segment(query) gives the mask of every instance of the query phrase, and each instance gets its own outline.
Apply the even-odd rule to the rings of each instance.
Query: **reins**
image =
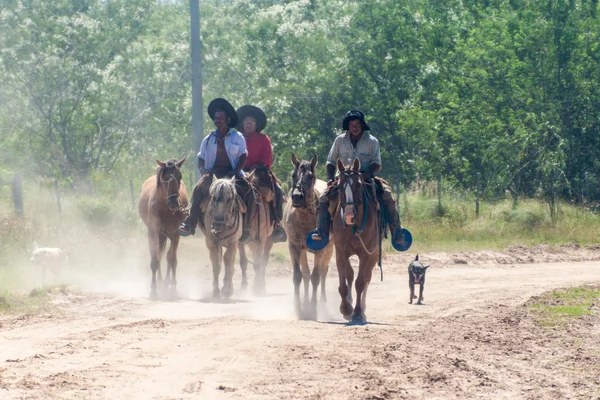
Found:
[[[383,281],[382,256],[382,234],[385,227],[385,213],[383,205],[380,205],[381,213],[381,221],[378,228],[378,238],[374,249],[370,251],[366,246],[361,236],[366,226],[369,210],[369,201],[367,193],[366,183],[362,182],[364,204],[363,219],[360,228],[357,228],[355,224],[352,229],[353,234],[357,236],[365,252],[369,255],[373,255],[379,246],[378,264],[380,269],[381,277],[381,281]],[[340,215],[343,224],[346,228],[347,225],[343,215],[344,206],[351,205],[355,207],[355,211],[357,214],[360,203],[349,202],[347,203],[340,203]],[[351,175],[345,171],[344,171],[345,175]],[[353,172],[350,174],[358,174],[357,172]],[[341,185],[339,190],[342,190]]]

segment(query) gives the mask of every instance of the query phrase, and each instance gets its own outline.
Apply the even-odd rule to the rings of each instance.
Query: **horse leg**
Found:
[[[266,294],[266,267],[267,267],[270,256],[271,251],[273,246],[273,242],[271,236],[268,236],[264,244],[263,251],[261,266],[262,268],[262,284]]]
[[[346,320],[350,320],[353,310],[352,304],[348,300],[349,292],[351,292],[351,285],[350,288],[347,284],[347,278],[346,276],[348,272],[347,263],[348,263],[347,256],[342,253],[343,249],[339,249],[336,246],[336,262],[338,270],[339,280],[339,286],[338,290],[341,297],[340,311]]]
[[[248,261],[245,250],[245,245],[239,243],[238,247],[240,258],[240,266],[242,274],[242,278],[241,289],[243,291],[247,290],[248,283],[247,280],[247,267]]]
[[[158,253],[159,267],[158,272],[158,276],[159,282],[162,281],[162,285],[165,290],[168,289],[169,284],[170,280],[170,267],[167,262],[167,270],[165,274],[165,279],[163,280],[161,275],[160,260],[162,260],[162,256],[163,256],[166,245],[167,240],[167,236],[163,233],[159,233],[158,238],[159,244]]]
[[[317,265],[317,258],[315,256],[315,265],[319,266],[320,272],[321,296],[320,301],[323,303],[327,302],[326,287],[326,280],[328,272],[329,267],[329,263],[331,256],[331,252],[319,255],[319,260]]]
[[[255,273],[253,287],[255,295],[265,295],[266,293],[264,279],[264,271],[262,267],[263,247],[262,243],[254,243],[250,245],[253,255],[253,265]]]
[[[313,271],[311,275],[311,279],[313,286],[313,297],[312,301],[317,304],[317,293],[319,285],[321,285],[321,302],[326,302],[326,297],[324,288],[325,282],[325,278],[323,275],[324,271],[326,275],[326,271],[324,267],[323,268],[324,259],[322,252],[321,254],[316,254],[314,258],[314,264]]]
[[[353,301],[352,291],[352,288],[354,280],[354,270],[351,264],[349,259],[347,259],[346,262],[346,276],[348,288],[349,288],[347,296],[347,300],[351,305]]]
[[[302,280],[302,274],[300,266],[300,255],[302,251],[290,242],[289,241],[288,246],[293,267],[294,298],[295,308],[298,318],[301,318],[302,314],[301,304],[299,292],[300,284]]]
[[[367,321],[365,312],[366,310],[366,298],[367,292],[371,279],[373,266],[369,265],[372,260],[367,259],[365,260],[360,260],[358,276],[355,283],[357,295],[356,303],[352,320],[353,323],[358,324],[365,324]]]
[[[150,298],[154,300],[158,298],[157,287],[157,270],[159,273],[160,268],[159,247],[158,235],[155,231],[148,230],[148,241],[151,259],[150,263],[150,267],[152,272],[152,276]]]
[[[309,297],[309,291],[311,279],[310,269],[308,263],[308,256],[307,251],[303,250],[300,255],[300,263],[303,283],[304,285],[304,291],[303,308],[305,312],[311,312],[312,312],[312,307],[309,311],[309,304],[310,306]]]
[[[177,252],[180,235],[176,234],[170,238],[170,243],[169,248],[167,254],[167,263],[168,267],[167,272],[171,272],[170,281],[170,296],[172,300],[176,300],[178,296],[176,287],[177,283],[176,277],[177,263],[178,265],[177,256]]]
[[[234,291],[233,284],[232,279],[233,281],[234,267],[235,257],[238,245],[233,244],[228,247],[224,253],[223,260],[225,271],[224,273],[222,295],[227,299],[228,299],[233,295]]]
[[[220,265],[221,259],[220,254],[221,250],[219,246],[213,243],[214,244],[209,245],[210,257],[213,268],[213,298],[216,300],[220,299],[219,278],[221,266]]]

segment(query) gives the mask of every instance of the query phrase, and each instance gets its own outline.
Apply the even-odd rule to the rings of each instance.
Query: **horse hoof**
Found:
[[[353,318],[351,314],[345,315],[343,313],[343,318],[348,321],[351,321]]]
[[[265,296],[266,294],[266,289],[261,287],[257,288],[256,286],[253,290],[253,293],[257,296]]]
[[[358,325],[362,325],[366,324],[366,319],[364,316],[360,315],[354,315],[352,318],[352,324]]]

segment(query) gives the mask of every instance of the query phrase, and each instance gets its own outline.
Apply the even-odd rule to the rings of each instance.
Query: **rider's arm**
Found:
[[[335,165],[331,164],[327,164],[327,170],[328,182],[333,181],[335,178],[335,173],[336,169]]]
[[[363,172],[362,175],[363,180],[367,180],[374,176],[374,174],[378,172],[379,171],[381,167],[380,165],[376,163],[372,163],[367,171]]]
[[[263,158],[262,162],[267,165],[269,169],[272,167],[273,161],[273,157],[272,144],[269,137],[265,135],[266,140],[264,141],[266,142],[263,151]]]
[[[244,167],[247,157],[247,153],[244,153],[239,157],[238,162],[235,169],[234,170],[234,174],[237,175],[241,172]]]
[[[202,158],[198,157],[198,168],[200,172],[200,175],[204,175],[207,172],[205,168],[205,160]]]
[[[339,136],[334,142],[331,148],[327,158],[327,167],[328,183],[332,182],[335,178],[336,167],[336,163],[339,156]]]

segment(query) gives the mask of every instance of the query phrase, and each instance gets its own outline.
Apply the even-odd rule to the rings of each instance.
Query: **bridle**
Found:
[[[166,199],[168,205],[170,199],[175,198],[177,199],[178,209],[172,211],[181,211],[181,204],[178,198],[179,194],[180,178],[179,180],[175,177],[175,173],[170,173],[167,180],[163,179],[163,172],[168,168],[174,168],[176,167],[167,165],[162,168],[159,179],[167,195]],[[176,185],[175,190],[172,194],[168,194],[171,187],[171,183]]]
[[[293,186],[292,193],[296,190],[301,193],[304,199],[304,203],[300,205],[293,207],[298,208],[306,208],[312,215],[315,211],[319,199],[313,198],[313,204],[309,203],[308,195],[304,187],[303,183],[305,183],[304,176],[307,172],[303,170],[296,175],[296,184]],[[314,181],[316,178],[313,172],[313,188],[314,186]],[[310,194],[314,196],[314,191]]]
[[[369,202],[364,182],[361,182],[360,172],[352,170],[345,170],[340,173],[340,176],[344,175],[347,180],[342,187],[340,178],[340,186],[339,190],[345,192],[348,186],[353,184],[352,179],[357,179],[361,186],[363,196],[364,206],[363,219],[360,228],[355,224],[353,225],[352,230],[354,235],[358,236],[359,239],[364,250],[371,256],[377,249],[378,244],[377,242],[374,249],[370,251],[366,247],[361,235],[366,225],[369,211]],[[344,227],[348,226],[344,217],[344,210],[346,206],[352,206],[356,217],[358,213],[357,211],[359,206],[363,204],[360,200],[356,201],[354,199],[355,196],[353,194],[353,201],[345,201],[340,203],[340,215]],[[340,194],[340,200],[341,198],[341,192]]]
[[[237,202],[236,199],[237,194],[233,188],[233,195],[231,198],[231,203],[226,211],[227,219],[222,223],[215,224],[214,211],[217,209],[220,202],[224,201],[222,190],[219,190],[218,195],[213,197],[213,207],[211,211],[211,232],[215,237],[217,236],[230,227],[234,227],[233,232],[224,237],[218,239],[222,240],[226,239],[234,235],[237,231],[239,227],[240,221]]]

